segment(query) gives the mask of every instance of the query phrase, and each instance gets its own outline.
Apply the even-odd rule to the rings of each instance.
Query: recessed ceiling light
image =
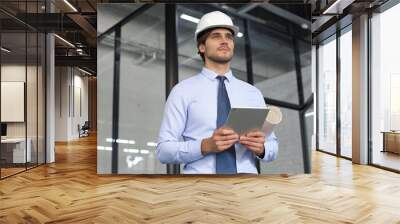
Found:
[[[342,12],[338,10],[342,10],[352,3],[355,0],[337,0],[327,8],[322,14],[338,14],[342,13]]]
[[[309,28],[308,24],[304,23],[302,23],[301,26],[303,29],[308,29]]]
[[[7,53],[10,53],[12,51],[4,47],[1,47],[1,51],[3,51]]]
[[[197,23],[201,20],[195,17],[191,16],[190,16],[186,14],[181,14],[180,18],[194,23]]]
[[[78,71],[79,70],[84,73],[90,76],[93,75],[87,71],[82,69],[78,67]]]
[[[56,34],[54,34],[55,36],[56,37],[68,45],[74,48],[75,48],[75,45],[74,45],[65,39],[60,36]]]
[[[73,11],[78,12],[78,10],[69,2],[67,1],[69,0],[64,0],[64,1]]]

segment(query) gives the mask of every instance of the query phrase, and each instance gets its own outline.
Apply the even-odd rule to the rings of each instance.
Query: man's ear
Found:
[[[199,52],[202,53],[206,52],[205,51],[205,45],[204,44],[200,44],[198,48],[199,48]]]

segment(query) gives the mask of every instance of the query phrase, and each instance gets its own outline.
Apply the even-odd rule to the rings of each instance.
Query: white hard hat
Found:
[[[197,42],[197,37],[201,32],[211,28],[227,28],[233,31],[235,37],[239,31],[239,27],[233,25],[232,19],[227,15],[219,11],[213,11],[202,16],[202,17],[197,25],[197,27],[195,33],[195,42]]]

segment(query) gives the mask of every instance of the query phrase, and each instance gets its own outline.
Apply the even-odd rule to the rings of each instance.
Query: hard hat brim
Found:
[[[224,28],[229,29],[233,31],[235,37],[237,35],[239,31],[239,27],[238,27],[234,25],[230,26],[232,25],[212,25],[214,26],[209,26],[204,29],[197,32],[195,36],[195,41],[196,43],[199,35],[199,34],[204,33],[202,32],[210,29],[219,28]]]

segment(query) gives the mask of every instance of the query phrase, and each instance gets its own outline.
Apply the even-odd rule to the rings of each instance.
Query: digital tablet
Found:
[[[246,107],[248,108],[231,108],[227,119],[223,127],[231,128],[237,133],[240,135],[256,129],[261,130],[269,111],[269,109],[265,108],[252,108]]]

